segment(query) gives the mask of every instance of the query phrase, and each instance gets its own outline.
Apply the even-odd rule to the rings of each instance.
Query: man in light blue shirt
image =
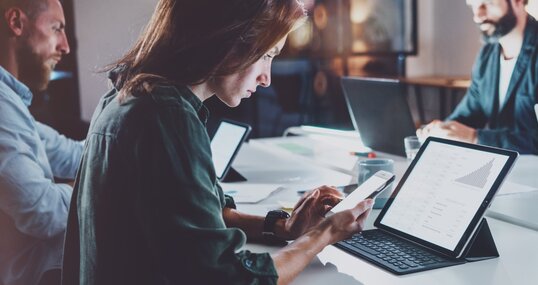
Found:
[[[71,185],[55,183],[54,178],[74,179],[83,148],[82,143],[68,139],[49,127],[35,121],[28,109],[32,99],[32,90],[39,91],[46,89],[53,68],[63,55],[69,53],[69,47],[64,30],[65,21],[61,5],[58,0],[0,0],[0,91],[0,285],[9,285],[60,284],[59,272],[62,262],[63,243],[72,189]]]

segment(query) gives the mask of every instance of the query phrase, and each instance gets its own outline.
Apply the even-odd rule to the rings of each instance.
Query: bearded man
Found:
[[[525,11],[528,0],[466,0],[474,15],[473,19],[482,32],[485,43],[480,52],[473,67],[471,84],[465,96],[453,112],[444,122],[435,120],[422,129],[416,130],[419,137],[435,136],[515,150],[523,154],[538,154],[538,126],[533,109],[538,100],[538,22]]]
[[[59,0],[0,0],[0,200],[0,285],[60,284],[63,243],[72,188],[69,184],[55,183],[55,178],[74,179],[82,151],[82,143],[68,139],[49,127],[35,121],[28,109],[32,99],[32,92],[46,90],[52,70],[64,55],[70,51],[64,29],[65,21],[63,10]]]

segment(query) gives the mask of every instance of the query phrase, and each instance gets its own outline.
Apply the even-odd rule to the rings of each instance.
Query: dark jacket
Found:
[[[490,43],[483,46],[473,67],[471,84],[464,98],[447,120],[454,120],[474,128],[478,129],[478,143],[498,147],[515,150],[523,154],[538,154],[538,123],[533,109],[538,100],[538,22],[530,14],[524,33],[524,41],[509,84],[505,103],[499,111],[498,93],[501,47],[498,43]]]
[[[222,217],[222,209],[231,204],[218,184],[211,157],[210,143],[205,127],[207,110],[199,99],[187,87],[156,87],[150,95],[130,98],[121,104],[118,99],[118,93],[114,90],[102,99],[93,117],[74,191],[68,221],[63,268],[63,285],[111,285],[232,284],[276,284],[277,276],[271,257],[267,254],[256,254],[240,250],[245,242],[245,233],[236,228],[227,228]]]

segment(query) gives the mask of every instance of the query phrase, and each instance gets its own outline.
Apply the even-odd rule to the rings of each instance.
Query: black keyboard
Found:
[[[397,274],[404,274],[464,263],[464,261],[452,259],[435,254],[424,249],[410,242],[391,235],[379,230],[369,230],[355,235],[349,239],[337,243],[334,245],[340,248],[355,255],[365,259],[390,271]]]

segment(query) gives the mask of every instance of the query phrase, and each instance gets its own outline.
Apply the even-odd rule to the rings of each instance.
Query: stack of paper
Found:
[[[270,184],[247,184],[239,182],[240,183],[221,183],[224,193],[234,198],[235,203],[257,203],[268,197],[272,193],[282,188],[280,185]]]

